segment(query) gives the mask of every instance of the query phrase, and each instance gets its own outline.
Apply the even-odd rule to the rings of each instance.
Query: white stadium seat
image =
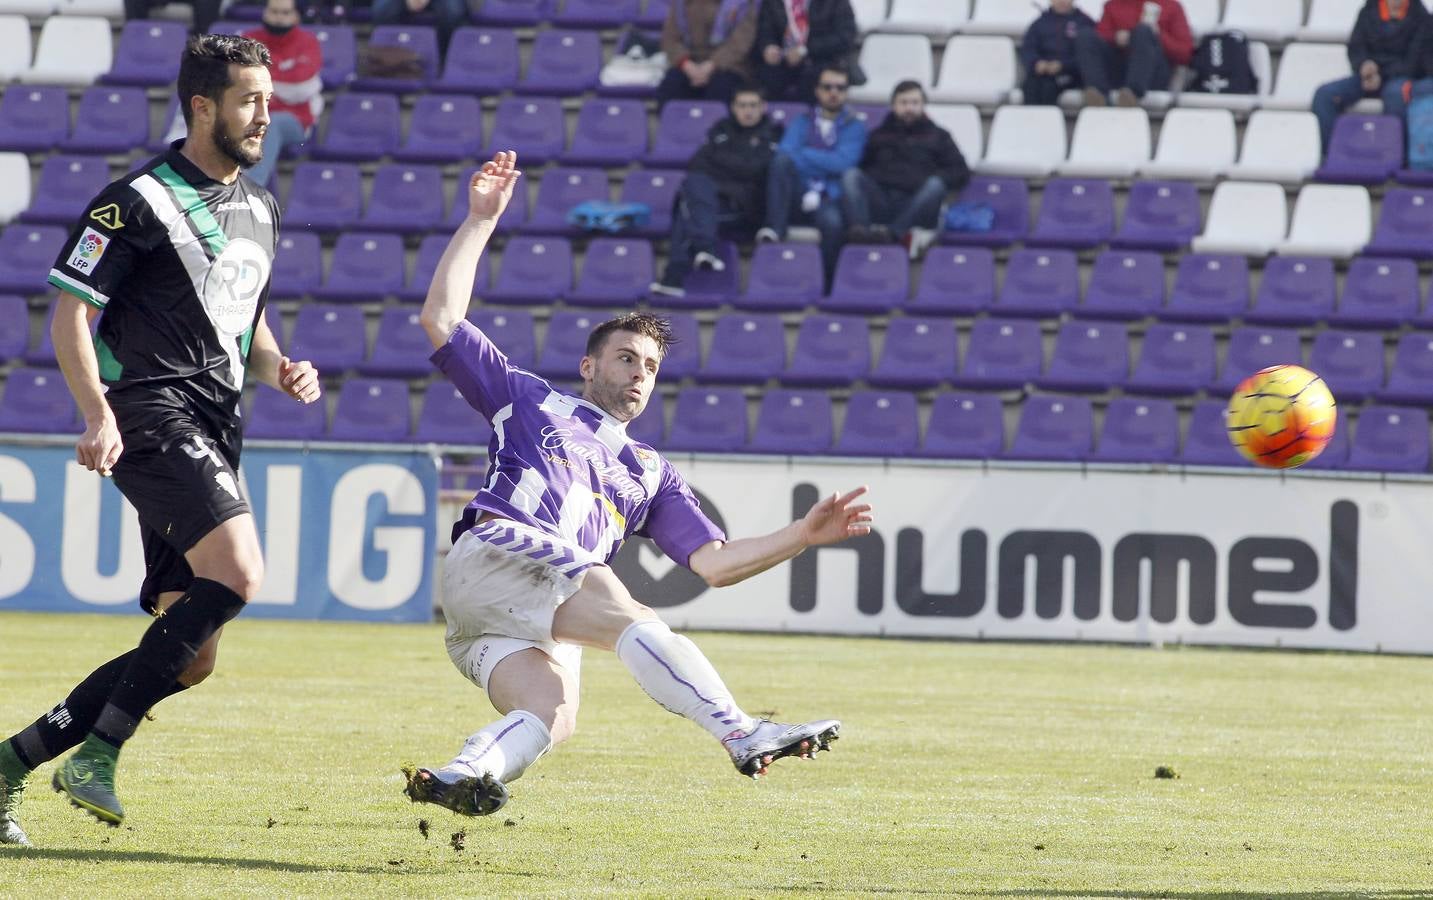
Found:
[[[1294,43],[1287,46],[1282,53],[1272,94],[1261,103],[1264,108],[1305,110],[1310,108],[1313,95],[1317,88],[1327,82],[1352,75],[1345,44],[1320,44]]]
[[[1311,178],[1321,161],[1321,138],[1317,119],[1311,111],[1257,110],[1246,123],[1239,160],[1225,175],[1232,179],[1259,181],[1274,181],[1286,184],[1300,184]]]
[[[1064,112],[1055,106],[1006,106],[997,109],[990,129],[985,156],[977,170],[984,174],[1020,177],[1048,177],[1066,157],[1067,143]]]
[[[889,0],[851,0],[851,3],[859,32],[865,34],[879,27],[887,19]]]
[[[123,0],[56,0],[56,11],[58,15],[89,17],[104,17],[115,23],[123,22],[125,18]]]
[[[1264,42],[1250,41],[1248,45],[1251,69],[1258,82],[1257,92],[1252,95],[1240,94],[1209,93],[1186,90],[1177,98],[1180,106],[1229,109],[1243,111],[1251,110],[1262,104],[1272,92],[1274,80],[1270,49]]]
[[[982,34],[1003,35],[1017,39],[1022,38],[1031,23],[1038,17],[1040,9],[1028,0],[974,0],[970,19],[960,30],[966,34]]]
[[[894,32],[919,33],[942,39],[959,30],[968,21],[970,10],[970,0],[892,0],[890,15],[879,27],[879,31]]]
[[[1364,186],[1311,184],[1303,187],[1299,193],[1288,238],[1278,246],[1280,255],[1323,256],[1347,259],[1361,251],[1371,238],[1372,230],[1371,198]]]
[[[56,0],[4,0],[3,11],[8,14],[22,15],[34,21],[38,24],[55,13]]]
[[[0,152],[0,225],[10,222],[21,212],[29,207],[31,200],[31,176],[29,162],[25,154],[17,152]]]
[[[1218,24],[1221,12],[1221,0],[1181,0],[1189,26],[1196,41],[1205,34],[1220,30]]]
[[[28,83],[76,86],[88,86],[112,67],[111,22],[103,18],[55,16],[47,20],[42,29],[33,65],[21,75],[21,80]]]
[[[1299,30],[1296,36],[1299,41],[1316,42],[1345,42],[1349,37],[1359,12],[1364,5],[1364,0],[1312,0],[1306,22]]]
[[[927,116],[939,126],[950,132],[958,148],[969,166],[974,167],[984,156],[984,139],[981,115],[978,109],[971,105],[957,105],[931,104],[926,107]]]
[[[14,80],[32,65],[31,30],[29,21],[25,16],[16,14],[0,15],[0,84]]]
[[[1106,0],[1076,0],[1076,7],[1088,15],[1098,23],[1102,15]]]
[[[1193,240],[1192,249],[1197,253],[1235,254],[1262,256],[1269,254],[1284,241],[1287,230],[1287,204],[1285,190],[1280,184],[1224,182],[1216,187],[1206,218],[1204,233]]]
[[[1211,181],[1225,173],[1234,163],[1237,149],[1236,126],[1233,114],[1230,110],[1176,108],[1167,114],[1161,124],[1159,142],[1153,161],[1142,166],[1139,173],[1146,177]]]
[[[945,45],[939,79],[929,95],[933,102],[968,103],[993,106],[1007,102],[1018,80],[1018,72],[1014,41],[1007,37],[957,35]]]
[[[1243,31],[1251,40],[1267,41],[1280,44],[1292,40],[1302,23],[1304,0],[1226,0],[1225,11],[1221,23],[1222,29]]]
[[[1056,167],[1061,176],[1089,178],[1131,178],[1150,158],[1152,142],[1148,113],[1142,108],[1085,108],[1079,113],[1074,129],[1068,160]]]
[[[870,34],[862,40],[859,62],[867,77],[865,85],[852,87],[850,97],[853,102],[889,103],[892,88],[898,83],[908,79],[917,81],[929,91],[933,81],[932,47],[929,38],[923,35],[887,34]]]

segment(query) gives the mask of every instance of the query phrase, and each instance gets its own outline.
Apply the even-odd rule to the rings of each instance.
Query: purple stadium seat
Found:
[[[907,317],[889,319],[885,334],[884,345],[879,361],[866,379],[874,386],[891,388],[926,389],[957,378],[957,335],[954,323],[947,319]]]
[[[275,300],[299,299],[312,292],[321,285],[323,272],[320,241],[317,234],[301,231],[283,232],[274,260],[271,279],[270,299]]]
[[[833,440],[833,421],[831,400],[826,391],[775,389],[764,393],[759,407],[756,425],[747,449],[753,452],[801,456],[830,453]]]
[[[1352,470],[1367,470],[1389,472],[1426,472],[1429,465],[1429,418],[1427,410],[1417,408],[1386,406],[1367,406],[1358,416],[1348,460],[1344,468]]]
[[[180,58],[188,35],[184,24],[168,21],[135,20],[125,23],[115,50],[112,69],[99,80],[106,84],[166,87],[177,79]]]
[[[920,456],[956,459],[992,459],[1000,456],[1004,448],[1004,414],[1000,399],[995,394],[943,393],[936,396],[932,403],[924,441],[918,452]]]
[[[411,414],[408,386],[404,380],[373,378],[352,378],[344,381],[338,398],[329,432],[329,439],[344,441],[387,442],[401,442],[409,439]]]
[[[707,388],[690,387],[679,390],[671,428],[664,450],[671,451],[712,452],[736,452],[745,449],[747,442],[747,411],[746,402],[739,388]]]
[[[442,170],[435,165],[393,163],[381,166],[375,173],[368,205],[356,228],[405,233],[422,232],[442,227],[445,219]]]
[[[757,245],[752,257],[746,290],[732,302],[739,308],[765,311],[798,310],[817,303],[823,295],[823,275],[819,247],[809,244],[768,243]]]
[[[1141,352],[1133,373],[1126,383],[1126,389],[1131,392],[1161,394],[1192,394],[1213,383],[1215,378],[1216,352],[1213,331],[1206,325],[1157,323],[1150,326],[1144,335]]]
[[[422,302],[426,297],[440,258],[451,239],[450,234],[433,234],[424,238],[418,248],[412,273],[402,289],[397,292],[398,299],[407,302]],[[474,281],[473,297],[485,297],[490,285],[490,269],[492,254],[486,253],[480,258]]]
[[[665,21],[669,6],[669,0],[646,0],[643,9],[636,21],[637,25],[648,28],[660,28]]]
[[[960,374],[955,383],[959,386],[986,388],[1022,388],[1039,377],[1042,369],[1043,353],[1039,323],[1031,320],[978,319],[973,325],[967,350]]]
[[[629,439],[654,447],[662,447],[665,443],[665,403],[663,395],[658,391],[654,391],[649,397],[647,405],[637,417],[628,422],[626,432]]]
[[[57,367],[58,363],[52,337],[52,330],[58,304],[51,303],[35,345],[24,354],[23,360],[27,365],[51,368]],[[92,333],[97,323],[97,321],[91,324]]]
[[[764,383],[768,378],[779,376],[786,364],[786,348],[782,324],[779,317],[773,314],[731,314],[719,318],[714,325],[706,361],[698,377],[705,382],[752,384]]]
[[[415,441],[459,445],[488,446],[493,433],[491,426],[486,419],[469,405],[457,388],[445,380],[434,380],[425,389],[413,437]]]
[[[1333,311],[1336,292],[1336,282],[1332,259],[1323,258],[1298,257],[1274,257],[1265,262],[1259,288],[1252,307],[1245,315],[1246,321],[1258,323],[1307,325],[1328,317]]]
[[[1027,241],[1028,245],[1087,249],[1107,242],[1114,233],[1114,198],[1110,182],[1100,180],[1057,178],[1046,182],[1039,217]]]
[[[605,313],[562,310],[553,312],[548,322],[546,333],[535,371],[544,378],[567,381],[577,378],[580,360],[585,354],[586,344],[592,330],[608,317]]]
[[[416,54],[423,74],[417,78],[396,78],[359,75],[352,84],[354,90],[402,93],[421,92],[438,77],[439,49],[435,27],[427,25],[406,25],[396,24],[375,26],[368,41],[369,47],[387,47],[407,50]]]
[[[909,293],[910,265],[908,252],[899,245],[848,245],[841,249],[829,295],[819,301],[821,309],[836,312],[867,313],[883,313],[903,306]]]
[[[144,89],[136,87],[112,87],[92,86],[82,93],[73,133],[59,145],[65,150],[80,153],[124,153],[147,144],[149,133],[149,108]]]
[[[110,170],[108,162],[104,156],[54,155],[46,159],[42,167],[38,185],[34,191],[31,206],[19,215],[19,221],[72,227],[86,210],[88,204],[110,181]]]
[[[644,296],[654,276],[652,245],[647,240],[605,237],[594,239],[589,243],[583,259],[582,271],[575,288],[565,299],[572,304],[621,307],[634,305]]]
[[[316,25],[312,29],[321,46],[322,58],[321,79],[325,90],[334,91],[345,87],[356,77],[357,63],[357,43],[353,28],[347,25],[336,24],[332,25]]]
[[[555,0],[485,0],[474,17],[476,21],[488,24],[516,26],[535,26],[547,20],[551,15],[556,4]]]
[[[361,93],[342,93],[334,100],[326,131],[312,151],[315,159],[338,160],[374,161],[390,154],[399,146],[401,132],[399,102],[397,97],[389,94]]]
[[[1129,375],[1128,334],[1123,323],[1069,321],[1060,326],[1053,353],[1044,375],[1036,380],[1036,384],[1047,389],[1065,391],[1104,391],[1123,383]]]
[[[908,312],[929,315],[972,315],[987,310],[993,305],[995,296],[995,265],[992,251],[986,248],[958,247],[936,247],[929,250],[924,259],[920,281],[914,295],[905,307]]]
[[[553,18],[553,24],[563,27],[588,28],[616,28],[638,19],[640,0],[565,0],[561,9]]]
[[[564,164],[592,166],[622,167],[646,155],[647,147],[647,111],[642,101],[610,98],[594,98],[585,102],[579,112],[571,148],[561,157]]]
[[[332,375],[359,367],[366,355],[367,344],[363,311],[359,307],[312,303],[299,308],[287,351],[291,359],[308,359],[321,372]]]
[[[388,233],[348,233],[340,234],[332,252],[329,272],[325,282],[311,292],[317,298],[334,301],[379,301],[402,290],[404,282],[404,251],[400,235]]]
[[[1248,261],[1244,256],[1196,254],[1181,256],[1177,267],[1175,280],[1166,308],[1160,312],[1161,318],[1178,321],[1224,322],[1242,315],[1249,305],[1250,293]]]
[[[772,120],[786,126],[798,116],[809,111],[811,107],[810,103],[783,101],[768,101],[767,111]]]
[[[529,190],[526,178],[521,178],[515,187],[514,192],[507,208],[497,224],[496,232],[501,234],[516,231],[526,222],[529,212]],[[467,192],[474,174],[478,171],[478,167],[466,167],[456,182],[453,201],[449,209],[446,225],[447,231],[455,230],[466,218],[468,210]]]
[[[291,397],[265,384],[256,389],[244,426],[244,438],[309,441],[322,439],[327,428],[326,404],[322,400],[309,404],[295,402]]]
[[[597,168],[551,168],[540,179],[536,202],[523,231],[541,234],[575,234],[579,231],[567,221],[567,213],[578,205],[589,200],[608,201],[610,197],[607,172]]]
[[[1315,179],[1322,181],[1369,185],[1383,184],[1403,165],[1405,153],[1403,123],[1399,117],[1382,115],[1344,115],[1336,121],[1324,164],[1315,172]]]
[[[1300,468],[1310,470],[1346,470],[1351,445],[1350,430],[1345,420],[1334,431],[1328,443],[1320,454],[1302,465]]]
[[[1415,332],[1402,335],[1399,340],[1386,386],[1375,392],[1377,398],[1385,402],[1424,405],[1433,405],[1433,333]]]
[[[1422,259],[1433,258],[1433,190],[1400,187],[1387,190],[1382,199],[1380,212],[1371,241],[1364,249],[1364,254]]]
[[[677,312],[662,314],[668,321],[675,341],[668,348],[667,354],[661,363],[660,376],[663,381],[673,381],[696,375],[700,369],[701,357],[701,345],[698,321],[693,314]]]
[[[1215,384],[1216,389],[1222,392],[1232,391],[1241,381],[1264,368],[1280,364],[1303,365],[1303,355],[1297,330],[1249,325],[1231,331],[1223,367]]]
[[[677,307],[688,308],[714,308],[731,301],[739,292],[739,279],[740,265],[736,247],[731,241],[722,240],[717,243],[716,254],[726,266],[722,272],[699,270],[692,270],[682,284],[686,292],[685,297],[677,298],[666,296],[650,297],[648,301],[653,306],[669,308]]]
[[[1411,260],[1360,256],[1351,261],[1338,307],[1328,319],[1332,323],[1356,327],[1395,328],[1417,316],[1419,296],[1417,264]]]
[[[501,257],[496,282],[485,298],[494,303],[530,303],[547,305],[565,297],[572,289],[572,249],[567,239],[559,237],[524,236],[510,239]]]
[[[1004,457],[1008,459],[1031,460],[1079,461],[1089,458],[1093,449],[1093,413],[1090,399],[1081,397],[1057,397],[1039,395],[1026,398],[1021,408],[1019,420],[1014,438]]]
[[[515,89],[519,93],[565,96],[578,96],[597,87],[602,61],[600,36],[597,32],[550,29],[538,32],[534,40],[527,67]]]
[[[10,294],[0,294],[0,365],[21,359],[27,351],[30,334],[30,317],[26,300],[21,296]]]
[[[538,97],[506,97],[499,101],[488,146],[489,151],[515,150],[524,168],[533,167],[557,158],[564,150],[566,143],[566,130],[560,101],[554,98]]]
[[[409,131],[402,144],[392,155],[397,159],[410,162],[445,164],[477,156],[482,148],[482,116],[480,103],[476,96],[424,94],[417,98],[411,115]]]
[[[1121,224],[1110,244],[1115,247],[1169,252],[1186,248],[1201,229],[1201,211],[1198,190],[1193,182],[1149,181],[1131,184]]]
[[[343,163],[301,162],[296,166],[283,216],[283,224],[286,229],[310,229],[320,231],[336,230],[349,227],[359,219],[362,190],[358,165]]]
[[[847,404],[844,425],[834,451],[840,454],[866,456],[893,457],[906,457],[916,454],[919,442],[919,427],[916,399],[913,394],[862,390],[852,392]]]
[[[670,101],[661,110],[652,149],[645,160],[651,165],[685,166],[704,141],[711,126],[727,115],[728,111],[725,105],[716,101]]]
[[[1080,286],[1077,257],[1073,250],[1023,248],[1012,252],[1007,263],[1002,289],[992,311],[1000,315],[1051,317],[1073,310],[1080,298]]]
[[[433,348],[419,320],[419,307],[390,306],[384,309],[378,325],[373,348],[367,360],[358,367],[360,373],[366,375],[417,378],[427,375],[434,370],[428,360]]]
[[[882,124],[890,110],[887,105],[876,103],[856,103],[849,105],[854,117],[866,124],[868,131],[873,130]]]
[[[252,21],[240,21],[236,19],[216,21],[210,26],[209,33],[219,35],[241,36],[248,31],[253,30],[255,26]]]
[[[651,209],[651,215],[647,225],[635,229],[632,233],[645,237],[667,237],[671,229],[673,204],[685,173],[675,170],[635,170],[627,173],[620,193],[620,203],[644,203]]]
[[[48,151],[58,146],[68,136],[70,125],[69,103],[65,87],[15,85],[7,88],[0,96],[0,149],[30,153]]]
[[[1110,250],[1100,254],[1096,259],[1084,300],[1076,311],[1083,316],[1118,319],[1138,319],[1157,314],[1165,302],[1165,270],[1162,256],[1156,252]]]
[[[1320,375],[1339,403],[1355,403],[1371,395],[1384,384],[1384,359],[1383,334],[1374,332],[1325,330],[1315,335],[1309,357],[1309,368]]]
[[[1119,397],[1111,400],[1105,412],[1104,422],[1097,448],[1088,458],[1093,461],[1166,463],[1174,461],[1179,445],[1179,417],[1173,401]]]
[[[958,202],[984,204],[994,210],[995,220],[992,229],[986,232],[967,232],[943,231],[941,237],[943,243],[1000,247],[1026,239],[1029,231],[1029,209],[1030,201],[1027,183],[1021,178],[988,177],[973,177],[960,196]]]
[[[512,365],[531,371],[535,366],[537,357],[534,320],[531,313],[524,310],[511,310],[487,308],[478,308],[470,312],[467,318],[483,332],[508,358]]]
[[[1246,468],[1251,465],[1235,449],[1228,436],[1226,421],[1226,405],[1224,400],[1212,399],[1196,402],[1190,417],[1185,442],[1179,457],[1180,462],[1191,465],[1211,465],[1241,467]]]
[[[516,32],[500,28],[480,28],[465,26],[454,30],[441,76],[430,86],[433,91],[469,94],[474,98],[509,91],[517,84],[520,70],[519,47]]]
[[[58,370],[20,367],[12,370],[5,380],[3,397],[0,401],[0,432],[47,433],[73,433],[82,430],[76,405],[63,377]]]
[[[791,359],[781,378],[783,383],[793,385],[845,387],[865,376],[871,365],[870,334],[865,318],[852,316],[812,315],[802,318]]]
[[[48,292],[48,275],[67,237],[67,229],[57,226],[35,225],[13,223],[0,232],[0,292],[27,295]]]

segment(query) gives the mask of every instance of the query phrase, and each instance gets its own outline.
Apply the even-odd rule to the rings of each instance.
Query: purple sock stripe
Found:
[[[650,647],[639,638],[635,638],[636,643],[641,647],[667,671],[674,680],[690,689],[698,699],[708,704],[717,705],[717,701],[713,700],[702,695],[694,685],[678,676],[671,666],[664,660]]]
[[[475,763],[480,760],[495,746],[510,732],[521,724],[522,720],[520,719],[502,730],[476,758],[471,762]]]

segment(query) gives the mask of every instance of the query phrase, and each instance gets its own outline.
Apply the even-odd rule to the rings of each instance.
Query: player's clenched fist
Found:
[[[293,362],[286,356],[281,359],[279,369],[279,384],[282,390],[292,397],[306,404],[314,402],[321,397],[321,387],[317,371],[308,360]]]
[[[104,476],[109,476],[113,467],[123,451],[123,443],[114,418],[108,415],[94,423],[88,423],[85,431],[76,445],[77,461],[90,471],[97,471]]]

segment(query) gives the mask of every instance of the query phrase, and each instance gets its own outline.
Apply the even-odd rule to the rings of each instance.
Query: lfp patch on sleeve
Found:
[[[109,245],[111,238],[102,235],[93,228],[86,227],[67,260],[67,266],[86,275],[92,274]]]

